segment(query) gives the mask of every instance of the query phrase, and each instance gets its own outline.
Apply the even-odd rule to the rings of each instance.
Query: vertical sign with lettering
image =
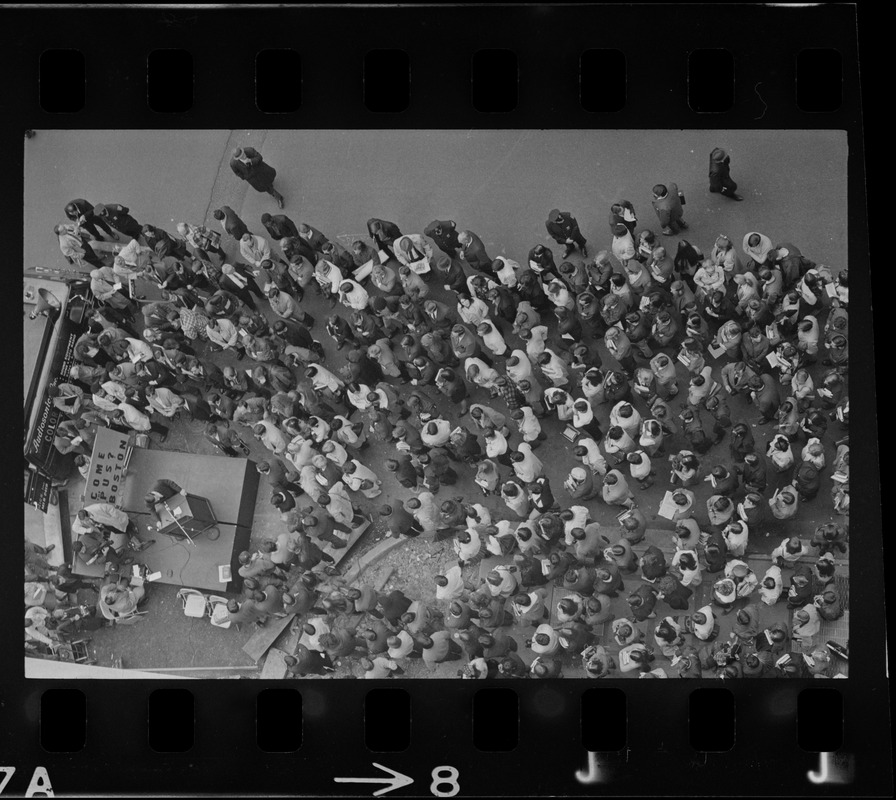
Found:
[[[85,492],[85,500],[92,503],[98,502],[115,503],[122,486],[129,445],[129,435],[102,427],[97,429],[97,433],[92,454]]]

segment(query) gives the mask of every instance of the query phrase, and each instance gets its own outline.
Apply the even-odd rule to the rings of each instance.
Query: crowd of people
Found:
[[[830,649],[816,638],[822,622],[843,616],[835,559],[847,552],[849,512],[848,274],[812,262],[797,246],[755,231],[699,244],[687,240],[686,199],[675,183],[653,186],[649,223],[624,199],[610,206],[605,249],[590,248],[572,212],[550,210],[544,228],[557,247],[536,243],[521,261],[489,255],[480,235],[439,219],[410,234],[389,220],[367,220],[369,238],[343,244],[309,224],[266,213],[251,227],[226,205],[212,212],[221,229],[183,222],[172,232],[136,221],[125,206],[72,200],[55,232],[67,259],[88,266],[96,310],[75,348],[76,366],[49,390],[68,420],[59,427],[55,445],[86,471],[97,426],[167,437],[167,421],[177,417],[199,422],[208,441],[227,457],[248,456],[253,436],[268,452],[258,465],[284,524],[281,534],[240,555],[243,597],[230,599],[225,616],[235,627],[264,625],[271,617],[296,614],[302,642],[286,662],[291,676],[326,675],[347,659],[367,678],[402,675],[417,658],[427,667],[454,660],[461,678],[558,677],[574,665],[593,678],[632,672],[643,677],[825,677],[835,673]],[[393,536],[452,543],[457,562],[434,577],[434,601],[347,583],[331,564],[366,511]],[[125,615],[144,599],[120,577],[132,550],[147,546],[114,507],[81,509],[80,550],[107,565],[105,582]],[[230,162],[235,174],[285,205],[274,185],[276,173],[255,150],[243,147]],[[669,485],[658,514],[673,523],[664,548],[647,538],[648,516],[638,494],[659,482]],[[560,485],[552,485],[537,451],[550,439],[567,447],[577,463]],[[812,503],[829,505],[831,522],[819,525],[811,539],[792,535],[787,526]],[[710,190],[738,202],[726,153],[717,149],[710,158]],[[763,575],[749,565],[750,540],[770,530],[780,540]],[[496,514],[475,497],[444,497],[465,476],[506,511]],[[409,498],[381,503],[383,469],[392,473]],[[139,278],[159,285],[161,300],[140,303],[133,290]],[[54,593],[34,589],[46,575],[26,583],[26,606],[42,606]],[[733,397],[753,405],[760,427],[730,411]],[[765,607],[786,606],[790,622],[765,624]],[[712,581],[711,601],[697,609],[693,594],[702,581]],[[364,454],[374,440],[389,456],[374,464]],[[345,353],[342,367],[325,357],[324,341]],[[713,491],[702,509],[692,490],[706,481]],[[718,620],[733,613],[731,635],[720,637]],[[610,610],[617,596],[627,601],[624,617]],[[478,577],[483,558],[494,565]]]

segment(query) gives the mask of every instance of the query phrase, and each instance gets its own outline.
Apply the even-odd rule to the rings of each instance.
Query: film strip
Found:
[[[892,768],[871,305],[865,137],[855,6],[545,6],[470,7],[6,8],[0,38],[6,75],[2,148],[23,176],[24,205],[10,191],[3,201],[11,229],[24,231],[26,530],[26,648],[4,647],[0,719],[0,795],[207,795],[262,796],[835,795],[890,796]],[[286,477],[255,468],[279,449],[267,415],[204,441],[202,432],[227,416],[221,405],[190,393],[210,372],[165,384],[174,357],[133,336],[120,361],[161,364],[145,384],[175,387],[187,405],[168,425],[165,393],[149,392],[145,429],[110,411],[99,426],[128,460],[124,467],[65,424],[80,380],[97,402],[78,343],[90,329],[149,320],[177,284],[159,265],[171,254],[197,269],[183,284],[220,286],[223,261],[238,264],[232,294],[307,329],[280,364],[314,383],[297,437],[345,453],[345,500],[302,505],[323,491],[303,482],[301,455],[280,448]],[[825,417],[790,435],[778,403],[766,428],[761,385],[728,422],[746,422],[762,448],[781,433],[804,464],[815,432],[824,463],[814,476],[767,450],[771,481],[757,493],[770,511],[754,528],[746,473],[724,511],[730,431],[713,426],[710,398],[732,393],[721,320],[706,310],[726,271],[760,273],[769,253],[796,298],[794,323],[857,314],[850,365],[846,342],[807,360],[805,342],[841,332],[780,335],[781,307],[751,326],[768,345],[758,376],[806,372]],[[366,336],[327,322],[334,307],[347,320],[374,297],[394,297],[394,351],[405,333],[439,327],[401,313],[398,296],[418,293],[466,324],[482,368],[467,377],[470,402],[499,434],[467,415],[465,391],[435,390],[403,350],[369,403],[423,400],[381,443],[347,356]],[[516,423],[503,344],[537,360],[514,315],[499,324],[501,296],[526,270],[571,298],[542,308],[550,351],[537,379],[570,391],[539,395],[546,415]],[[673,277],[698,295],[700,314],[685,336],[640,338],[620,319],[633,352],[609,349],[605,332],[617,323],[576,304],[580,294],[637,295],[641,271],[654,291]],[[304,591],[316,604],[295,614],[276,607],[263,627],[239,617],[262,545],[297,531],[317,537],[328,518],[341,524],[318,540],[329,561],[273,568],[294,600]],[[631,406],[645,417],[657,396],[672,410],[666,452],[653,441],[607,449],[612,379],[587,396],[581,380],[592,368],[633,381]],[[329,249],[296,258],[260,217],[279,213],[320,227]],[[275,394],[255,379],[264,350],[236,314],[234,330],[207,336],[242,343],[233,381],[245,373],[270,411]],[[453,437],[463,427],[477,433],[498,474],[529,494],[521,514]],[[861,382],[857,402],[859,497],[849,509],[849,380]],[[687,532],[693,533],[694,573],[705,572],[678,607],[660,580],[688,587]],[[3,630],[16,643],[21,619],[5,564]],[[698,406],[719,442],[702,451],[686,431]],[[243,221],[271,245],[266,267],[235,235]],[[125,522],[87,559],[71,546],[120,518]],[[482,235],[452,251],[449,224],[424,231],[431,216]],[[425,525],[417,511],[428,494],[453,521]],[[573,531],[618,533],[587,557]],[[142,228],[126,233],[135,217],[171,234],[169,253]],[[640,395],[636,378],[665,351],[672,379],[658,367]],[[773,567],[781,577],[779,605],[759,598]],[[609,606],[601,606],[598,569],[619,580]],[[730,557],[714,572],[707,551],[721,536]],[[726,298],[749,309],[750,293],[734,277]],[[103,317],[117,292],[136,318]],[[281,315],[268,284],[302,301]],[[84,194],[107,211],[78,207],[63,220],[65,203]],[[350,630],[358,641],[344,653],[324,635]],[[443,631],[447,658],[435,665],[424,654]],[[78,494],[80,466],[105,512]],[[744,605],[725,596],[753,578],[758,585]],[[412,464],[413,493],[385,459]],[[121,612],[104,609],[104,587],[115,584]],[[446,251],[445,286],[426,277]],[[635,490],[615,503],[613,471]],[[379,267],[392,267],[399,291],[383,289]],[[545,617],[526,618],[528,605],[541,591]],[[688,457],[704,458],[699,484],[691,483]],[[520,527],[549,544],[533,556]],[[814,619],[832,588],[839,610]],[[446,469],[438,470],[440,436],[451,442]],[[489,280],[479,301],[467,277]],[[214,364],[204,335],[192,348]],[[331,423],[345,408],[346,438]],[[788,518],[788,491],[801,508]],[[574,402],[591,399],[593,419]]]

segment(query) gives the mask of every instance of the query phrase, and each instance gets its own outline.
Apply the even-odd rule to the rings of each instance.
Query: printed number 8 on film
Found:
[[[452,797],[458,794],[460,787],[458,782],[459,774],[458,770],[451,766],[440,766],[433,769],[431,774],[433,779],[430,785],[430,792],[437,797]],[[445,786],[450,787],[449,791],[442,791],[440,787]]]

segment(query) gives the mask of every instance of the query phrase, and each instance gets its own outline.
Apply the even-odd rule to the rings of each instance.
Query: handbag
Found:
[[[678,196],[683,207],[686,203],[686,199],[685,196],[682,192],[678,192]]]

